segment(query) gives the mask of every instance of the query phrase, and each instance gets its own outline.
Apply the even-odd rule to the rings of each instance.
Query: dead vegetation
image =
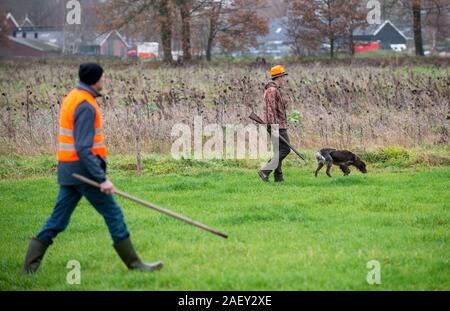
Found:
[[[449,127],[450,77],[448,68],[426,67],[366,67],[359,65],[349,65],[323,66],[317,63],[304,66],[300,64],[288,66],[290,83],[284,87],[284,96],[287,101],[293,141],[304,148],[312,148],[328,146],[365,149],[370,147],[394,145],[409,147],[424,145],[447,145],[449,138]],[[100,102],[103,108],[109,148],[114,152],[128,153],[135,152],[151,152],[164,153],[170,151],[171,139],[170,134],[172,126],[176,123],[192,124],[194,116],[202,116],[205,123],[217,123],[223,125],[236,123],[249,124],[247,117],[253,109],[258,113],[262,98],[263,83],[267,78],[267,68],[235,65],[148,68],[144,65],[132,64],[127,66],[111,64],[106,65],[108,85]],[[64,96],[77,81],[77,65],[60,61],[53,64],[47,62],[23,64],[8,62],[2,64],[0,74],[0,152],[27,154],[53,153],[56,149],[56,142],[58,130],[58,110]]]

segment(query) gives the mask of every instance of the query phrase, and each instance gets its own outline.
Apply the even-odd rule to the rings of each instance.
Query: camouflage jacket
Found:
[[[281,93],[278,86],[275,82],[271,81],[265,85],[264,97],[264,101],[262,110],[261,119],[267,124],[278,124],[280,129],[286,129],[288,128],[286,112],[286,106],[285,102],[282,97]]]

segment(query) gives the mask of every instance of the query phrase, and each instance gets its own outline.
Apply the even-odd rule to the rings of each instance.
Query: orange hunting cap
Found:
[[[278,66],[273,67],[271,70],[272,80],[277,78],[280,77],[286,76],[288,75],[285,70],[283,66],[278,65]]]

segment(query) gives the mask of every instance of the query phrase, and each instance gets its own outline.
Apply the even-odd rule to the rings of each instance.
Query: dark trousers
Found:
[[[288,156],[291,151],[290,147],[284,142],[283,142],[280,137],[279,142],[279,159],[277,168],[275,170],[275,176],[281,176],[283,175],[282,168],[282,163],[284,159]],[[279,135],[283,137],[286,141],[290,143],[289,137],[286,129],[280,129],[279,131]],[[265,173],[270,174],[272,171],[269,166],[269,164],[261,170],[265,172]],[[275,153],[278,151],[274,150],[274,159],[275,157]],[[275,150],[275,145],[274,148]],[[271,162],[270,160],[269,163]]]
[[[46,244],[51,245],[54,239],[58,234],[66,229],[70,221],[70,218],[80,199],[84,196],[103,217],[114,243],[117,243],[130,236],[120,207],[115,201],[113,196],[104,194],[97,188],[84,184],[72,186],[60,186],[59,192],[55,206],[51,215],[46,222],[37,235],[37,238]]]

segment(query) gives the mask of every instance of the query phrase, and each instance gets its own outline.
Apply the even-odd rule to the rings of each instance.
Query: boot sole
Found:
[[[269,181],[268,177],[264,177],[264,176],[262,172],[258,172],[259,177],[265,182],[268,183]]]
[[[147,269],[140,269],[138,268],[136,269],[142,272],[152,272],[161,270],[164,266],[164,263],[163,262],[159,262],[159,263],[153,265],[151,268]]]
[[[161,262],[159,263],[158,263],[155,267],[153,271],[157,271],[161,270],[164,266],[164,264],[165,263]]]

